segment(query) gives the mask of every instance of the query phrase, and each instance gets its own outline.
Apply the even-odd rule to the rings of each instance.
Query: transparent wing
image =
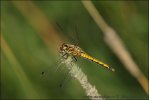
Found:
[[[66,66],[70,66],[69,70],[68,71],[62,81],[61,81],[59,86],[61,87],[59,88],[63,88],[65,84],[66,85],[72,78],[71,73],[70,73],[73,67],[73,62],[76,62],[77,60],[73,55],[72,57],[72,61],[69,62],[69,65]]]
[[[48,67],[50,68],[46,68],[42,71],[41,72],[42,79],[47,80],[45,81],[50,81],[55,78],[53,77],[57,75],[56,74],[61,72],[63,68],[62,64],[64,63],[64,59],[60,58],[59,60],[54,63],[50,66]]]
[[[77,27],[76,25],[68,25],[67,24],[68,28],[64,30],[63,25],[57,22],[54,24],[54,25],[56,29],[57,30],[64,34],[65,34],[65,35],[70,41],[71,42],[73,43],[71,44],[79,45],[79,39]]]

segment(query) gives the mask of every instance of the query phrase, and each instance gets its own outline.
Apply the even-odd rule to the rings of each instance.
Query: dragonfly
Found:
[[[116,70],[110,66],[109,65],[104,63],[101,61],[100,61],[86,53],[86,52],[77,45],[70,44],[66,43],[63,43],[60,47],[59,51],[60,55],[62,58],[56,62],[57,64],[56,70],[53,72],[57,72],[59,68],[63,62],[65,60],[70,56],[75,59],[72,61],[77,61],[77,57],[81,57],[89,60],[103,67],[108,69],[109,70],[113,72]],[[66,73],[65,77],[60,84],[60,87],[62,87],[64,83],[66,83],[69,79],[71,75],[69,75],[70,70],[69,69],[68,73]],[[61,26],[58,24],[57,25],[59,28],[60,29],[62,30]],[[78,38],[78,34],[76,34],[77,40]],[[71,38],[73,41],[73,38],[69,36],[67,37]],[[71,63],[71,67],[72,69],[73,65]],[[44,72],[42,72],[42,75],[46,73]],[[77,33],[76,31],[75,33]]]
[[[99,65],[100,65],[105,68],[106,68],[111,71],[114,72],[115,70],[115,69],[108,65],[104,63],[103,62],[96,59],[89,55],[78,46],[76,45],[64,43],[60,46],[60,50],[59,52],[62,58],[61,60],[57,62],[58,64],[57,68],[56,68],[55,72],[57,72],[60,66],[63,62],[65,60],[70,56],[75,59],[72,61],[77,61],[76,57],[81,57],[89,60],[93,62],[98,64]],[[63,85],[69,80],[70,80],[71,76],[70,78],[71,74],[70,76],[69,74],[71,70],[70,68],[67,74],[66,72],[65,78],[60,82],[60,85],[61,89]],[[71,68],[74,66],[70,63],[71,64]],[[42,72],[42,76],[44,73],[45,72]]]
[[[66,59],[69,55],[70,55],[74,57],[76,60],[76,57],[81,57],[89,60],[93,62],[98,64],[99,65],[100,65],[105,68],[106,68],[111,71],[114,72],[115,70],[115,69],[108,65],[104,63],[103,62],[96,59],[89,55],[78,46],[71,44],[63,43],[60,48],[60,53],[61,53],[63,57],[64,55]]]

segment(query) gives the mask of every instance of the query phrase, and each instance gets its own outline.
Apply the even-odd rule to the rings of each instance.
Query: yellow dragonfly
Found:
[[[55,71],[53,72],[57,72],[61,65],[62,63],[63,65],[63,61],[69,57],[70,56],[71,56],[77,60],[76,57],[81,57],[89,60],[98,64],[99,65],[100,65],[105,68],[106,68],[111,71],[114,72],[115,70],[115,69],[106,64],[101,61],[98,60],[94,58],[89,55],[78,46],[76,45],[64,43],[60,46],[60,51],[59,51],[62,58],[56,62],[57,66]],[[66,76],[62,81],[60,85],[61,88],[63,84],[70,78],[69,74],[70,70],[71,70],[70,68],[68,73],[66,73]],[[42,72],[42,75],[46,73],[44,72]],[[61,30],[63,29],[58,25]],[[68,37],[72,39],[69,35]],[[73,65],[71,65],[71,67],[72,69]]]
[[[77,46],[70,44],[63,43],[61,47],[60,48],[60,53],[64,56],[68,57],[70,55],[76,57],[82,57],[87,59],[100,65],[103,66],[103,67],[108,69],[114,72],[115,70],[115,69],[104,63],[90,56],[86,53],[78,46]]]

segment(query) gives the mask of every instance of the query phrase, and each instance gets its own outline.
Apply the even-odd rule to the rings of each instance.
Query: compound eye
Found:
[[[64,47],[68,47],[68,45],[64,43],[63,46]]]

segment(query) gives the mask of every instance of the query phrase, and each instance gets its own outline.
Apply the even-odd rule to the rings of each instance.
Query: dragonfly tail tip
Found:
[[[115,69],[111,67],[109,69],[113,72],[115,72]]]
[[[115,69],[114,68],[110,69],[114,72],[115,72]]]

